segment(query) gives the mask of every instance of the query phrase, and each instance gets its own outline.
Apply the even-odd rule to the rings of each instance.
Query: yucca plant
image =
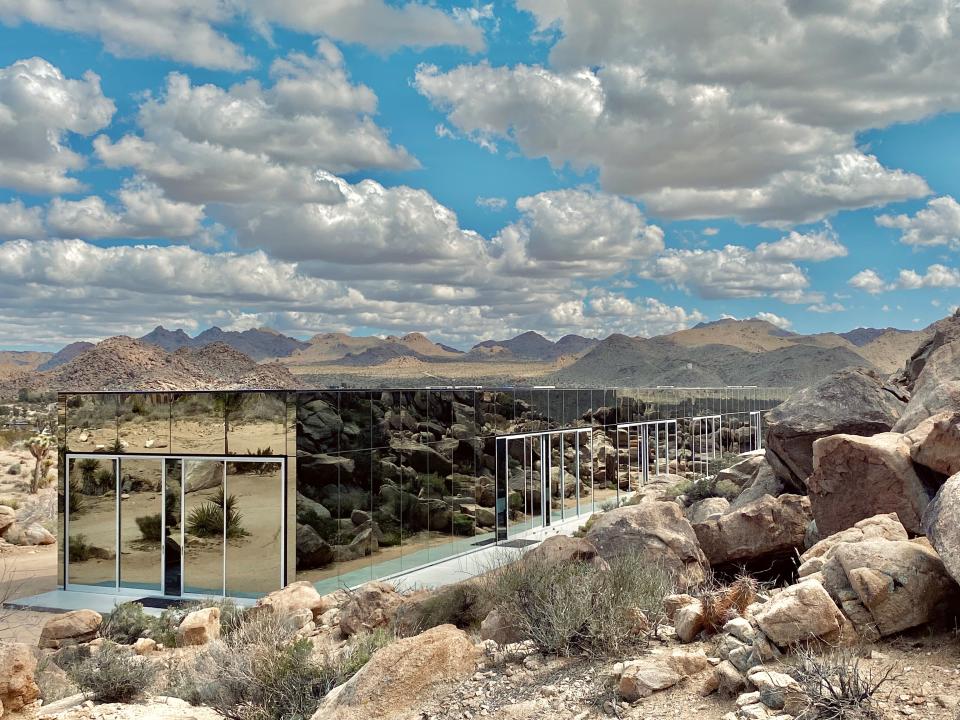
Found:
[[[222,488],[213,498],[193,509],[188,516],[186,528],[187,532],[198,537],[214,537],[224,534],[224,512],[226,512],[226,538],[231,539],[243,537],[249,534],[242,526],[242,515],[236,508],[236,496],[230,495],[225,497]]]

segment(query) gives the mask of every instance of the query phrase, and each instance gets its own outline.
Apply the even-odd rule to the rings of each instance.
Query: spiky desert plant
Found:
[[[44,467],[43,462],[47,455],[52,445],[50,437],[43,435],[38,435],[28,440],[27,445],[29,452],[34,459],[35,463],[30,485],[30,493],[35,494],[39,491],[39,487],[41,478],[41,473]]]
[[[716,631],[732,618],[742,615],[748,606],[756,600],[757,582],[748,576],[741,576],[730,585],[713,592],[705,594],[701,599],[706,627],[711,630]]]

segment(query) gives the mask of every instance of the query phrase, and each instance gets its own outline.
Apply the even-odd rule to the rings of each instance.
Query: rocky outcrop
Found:
[[[726,498],[720,497],[711,497],[699,501],[684,509],[684,515],[692,525],[696,526],[696,524],[703,522],[712,517],[721,515],[729,509],[730,503]]]
[[[950,477],[939,490],[933,500],[928,506],[923,517],[923,529],[931,545],[935,548],[947,570],[956,582],[960,583],[960,473]]]
[[[25,526],[15,523],[9,526],[4,532],[0,534],[5,541],[13,545],[26,546],[30,546],[51,545],[56,543],[56,537],[39,523],[33,522]]]
[[[431,699],[441,690],[466,679],[475,672],[480,653],[468,635],[452,625],[441,625],[415,636],[399,640],[377,651],[356,675],[325,697],[311,720],[378,720],[420,717],[416,708]]]
[[[397,610],[403,602],[403,597],[390,583],[380,582],[370,582],[350,593],[349,598],[340,610],[339,627],[343,635],[348,637],[360,632],[371,630],[389,625],[396,615]]]
[[[198,645],[204,645],[220,637],[220,609],[216,607],[210,607],[201,609],[188,613],[181,622],[176,633],[178,646]]]
[[[88,642],[96,638],[102,623],[102,616],[95,611],[83,609],[69,612],[52,617],[43,627],[39,641],[39,648],[58,649],[68,646]]]
[[[821,573],[825,587],[864,637],[885,636],[927,623],[954,598],[957,588],[937,554],[925,538],[912,541],[894,541],[876,540],[838,544],[831,550]]]
[[[775,498],[768,495],[737,509],[721,515],[716,515],[693,525],[700,546],[711,565],[757,561],[792,552],[803,547],[806,528],[811,519],[810,502],[806,497],[788,494]]]
[[[918,426],[924,419],[943,412],[960,412],[960,314],[941,322],[933,337],[918,349],[907,365],[904,383],[911,391],[910,399],[899,420],[893,429],[899,432],[905,432]]]
[[[632,506],[627,506],[611,510],[599,515],[585,537],[598,549],[601,557],[607,559],[621,555],[635,555],[651,563],[659,563],[676,577],[678,586],[686,588],[703,582],[708,565],[693,528],[683,515],[678,505],[672,502],[651,501]]]
[[[911,444],[910,454],[914,463],[945,476],[952,476],[960,471],[960,413],[950,412],[939,414],[926,419],[906,435]]]
[[[10,527],[16,522],[16,513],[14,509],[5,505],[0,505],[0,536],[2,536],[7,530]]]
[[[766,415],[767,429],[765,440],[766,457],[778,477],[792,490],[803,491],[804,481],[813,472],[813,442],[821,438],[842,433],[865,436],[890,431],[900,418],[906,404],[899,393],[874,372],[863,369],[848,369],[833,374],[797,392]]]
[[[744,486],[741,492],[730,504],[728,511],[736,510],[766,495],[777,497],[785,493],[786,489],[782,480],[777,476],[769,462],[764,457],[764,462],[758,465],[754,474]]]
[[[860,520],[884,513],[896,513],[904,527],[911,533],[921,533],[921,517],[930,499],[929,492],[915,471],[910,458],[911,443],[905,436],[898,433],[886,432],[867,437],[845,434],[835,435],[817,440],[814,444],[814,470],[807,482],[812,510],[820,535],[829,535],[851,527]]]
[[[800,556],[801,564],[798,570],[798,576],[802,578],[822,570],[824,565],[830,559],[833,548],[842,543],[853,543],[874,540],[896,541],[909,539],[907,532],[895,514],[879,515],[859,521],[852,527],[818,541]]]
[[[30,647],[25,644],[0,641],[0,715],[6,716],[7,713],[17,713],[40,697],[40,690],[34,679],[37,662]]]

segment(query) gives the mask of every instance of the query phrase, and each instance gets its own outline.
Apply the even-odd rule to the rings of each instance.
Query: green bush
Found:
[[[483,581],[489,604],[512,622],[521,635],[532,640],[538,649],[545,654],[621,657],[635,652],[646,640],[646,635],[638,625],[636,613],[640,609],[654,625],[661,617],[663,597],[673,592],[673,578],[663,567],[654,563],[646,563],[634,555],[625,555],[609,559],[607,568],[586,562],[559,563],[534,554],[485,574]]]
[[[477,628],[492,608],[491,600],[480,582],[473,580],[469,580],[434,589],[426,598],[406,603],[398,611],[396,626],[399,633],[405,636],[411,636],[443,624],[451,624],[463,628]]]
[[[136,602],[126,602],[116,606],[103,622],[100,632],[103,637],[121,644],[131,644],[141,637],[150,637],[156,625],[156,620],[145,613],[141,604]]]
[[[304,720],[310,718],[325,695],[357,672],[377,649],[390,640],[385,633],[355,636],[344,649],[318,659],[312,644],[307,638],[297,638],[281,617],[271,614],[260,614],[252,617],[243,617],[233,634],[209,644],[195,659],[192,666],[174,675],[180,682],[171,692],[193,703],[211,707],[225,717],[241,720]]]
[[[158,542],[161,540],[162,526],[161,515],[158,513],[153,515],[138,517],[135,521],[140,531],[142,538],[147,541]]]
[[[69,558],[71,562],[83,562],[93,557],[92,547],[87,541],[86,535],[81,534],[71,535],[69,539]]]
[[[459,512],[452,515],[452,534],[455,536],[463,536],[472,537],[475,533],[476,524],[475,520],[472,516]]]
[[[140,697],[150,690],[158,675],[158,667],[141,657],[111,642],[104,642],[96,653],[73,662],[61,658],[62,667],[72,682],[83,692],[100,702],[111,702],[128,703]]]

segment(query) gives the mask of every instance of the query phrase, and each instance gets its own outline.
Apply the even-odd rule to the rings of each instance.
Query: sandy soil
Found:
[[[127,443],[126,452],[148,454],[207,453],[221,456],[225,453],[223,423],[205,422],[194,420],[175,419],[172,423],[164,418],[135,423],[121,423],[119,437],[121,441]],[[239,455],[255,453],[257,449],[270,448],[273,455],[283,455],[286,451],[286,434],[282,423],[262,422],[240,422],[231,424],[229,436],[229,451]],[[101,452],[113,445],[118,433],[112,427],[70,428],[67,434],[67,445],[71,452]]]
[[[375,366],[358,366],[327,364],[299,364],[294,356],[284,363],[293,374],[300,376],[317,376],[346,378],[355,381],[363,379],[434,379],[438,381],[455,380],[477,380],[485,378],[510,378],[521,380],[540,377],[563,368],[575,361],[575,357],[563,357],[554,362],[515,361],[511,362],[488,361],[484,362],[470,362],[462,361],[429,363],[410,358],[402,358]]]
[[[234,496],[241,526],[246,534],[229,540],[226,547],[227,590],[233,594],[258,594],[277,589],[280,582],[280,523],[281,501],[278,474],[231,473],[227,476],[227,494]],[[121,495],[120,572],[121,585],[159,590],[162,575],[160,542],[144,539],[136,519],[159,514],[163,508],[160,487],[160,465],[158,461],[121,461],[121,476],[124,481],[133,475],[145,484],[146,488]],[[220,592],[223,586],[224,552],[222,538],[188,537],[185,554],[184,588],[191,592]],[[83,535],[86,542],[113,554],[116,546],[115,528],[116,500],[113,493],[101,496],[84,496],[84,511],[70,519],[70,536],[75,539]],[[71,561],[69,571],[70,582],[74,584],[113,584],[116,572],[115,559],[91,558],[83,561]],[[184,517],[188,518],[195,508],[213,501],[221,488],[215,487],[188,493],[185,500]]]

